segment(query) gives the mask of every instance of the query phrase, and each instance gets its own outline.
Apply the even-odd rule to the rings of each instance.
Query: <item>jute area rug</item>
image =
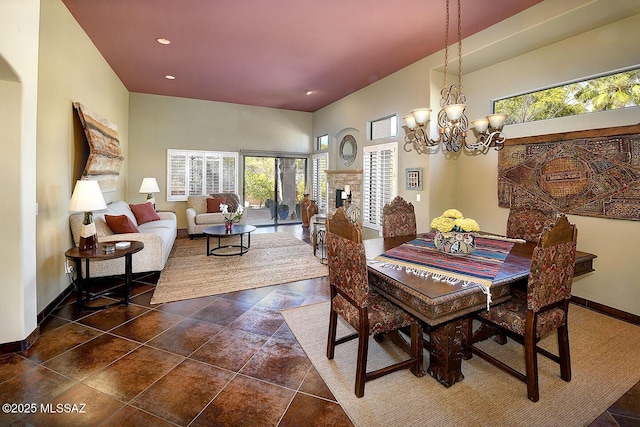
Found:
[[[249,251],[242,256],[219,257],[206,255],[206,238],[190,239],[177,239],[153,294],[151,303],[156,304],[219,294],[326,276],[328,272],[327,266],[322,264],[319,258],[314,257],[311,246],[285,232],[256,234],[251,236],[251,245]],[[222,245],[239,243],[239,237],[229,237],[222,241]],[[211,238],[212,247],[217,245],[217,239]],[[246,246],[247,239],[245,235],[244,241]]]
[[[559,378],[559,366],[539,355],[539,372],[540,400],[535,403],[527,400],[526,385],[476,356],[462,364],[464,380],[447,389],[429,375],[417,379],[406,369],[366,383],[364,398],[357,399],[354,393],[357,340],[337,346],[334,360],[330,361],[326,358],[326,346],[329,312],[329,302],[325,302],[282,311],[285,321],[328,386],[356,426],[584,426],[595,419],[640,380],[640,328],[571,304],[569,319],[572,372],[572,381],[568,383]],[[386,342],[379,346],[372,338],[369,344],[368,370],[376,369],[406,355],[397,351],[394,345]],[[503,347],[489,340],[482,343],[486,350],[524,371],[523,347],[510,341]],[[541,340],[541,346],[554,351],[558,348],[554,334]],[[338,331],[338,338],[350,330],[348,324],[341,320]],[[425,352],[425,368],[428,363],[428,353]]]

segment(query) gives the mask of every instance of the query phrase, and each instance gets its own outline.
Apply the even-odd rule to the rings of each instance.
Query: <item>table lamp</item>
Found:
[[[98,181],[92,180],[77,180],[70,202],[68,212],[84,212],[84,219],[80,234],[79,251],[88,251],[94,249],[97,245],[96,227],[93,221],[93,211],[106,209],[107,207],[100,188]]]
[[[159,193],[160,191],[158,184],[155,178],[151,177],[152,178],[144,178],[138,193],[147,193],[147,202],[152,203],[155,209],[155,199],[152,193]]]

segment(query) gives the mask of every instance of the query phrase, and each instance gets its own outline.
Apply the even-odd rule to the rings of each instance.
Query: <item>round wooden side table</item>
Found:
[[[82,312],[85,308],[94,310],[107,308],[116,305],[121,304],[128,305],[132,284],[132,255],[140,251],[144,248],[144,243],[137,241],[130,241],[130,246],[126,248],[113,250],[113,252],[107,252],[104,246],[109,245],[113,246],[117,242],[98,243],[97,247],[87,251],[82,251],[77,247],[69,249],[65,252],[65,256],[74,261],[74,267],[76,271],[76,301],[78,313]],[[107,305],[98,306],[88,305],[89,302],[99,297],[109,295],[114,293],[110,290],[92,294],[90,290],[91,281],[90,272],[90,261],[94,261],[114,259],[122,257],[125,259],[125,287],[123,299]],[[82,261],[85,260],[85,273],[84,278],[82,272]]]

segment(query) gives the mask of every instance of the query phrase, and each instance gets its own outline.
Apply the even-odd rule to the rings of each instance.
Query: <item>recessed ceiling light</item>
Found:
[[[172,42],[171,41],[165,38],[156,38],[156,41],[160,44],[164,45],[168,45]]]
[[[169,80],[175,80],[176,78],[175,76],[171,75],[166,75],[165,78]]]
[[[308,90],[304,93],[306,93],[306,95],[310,95],[314,93],[314,91],[312,90]]]

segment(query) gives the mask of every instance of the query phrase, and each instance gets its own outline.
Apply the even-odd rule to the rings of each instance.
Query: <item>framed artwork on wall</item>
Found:
[[[423,168],[406,168],[406,190],[414,190],[421,191],[423,188]]]
[[[87,142],[89,146],[89,153],[82,177],[98,181],[102,192],[110,192],[118,190],[119,174],[121,165],[124,160],[121,150],[118,133],[117,126],[98,115],[79,102],[74,102],[73,105],[77,112],[79,118],[84,129]]]

